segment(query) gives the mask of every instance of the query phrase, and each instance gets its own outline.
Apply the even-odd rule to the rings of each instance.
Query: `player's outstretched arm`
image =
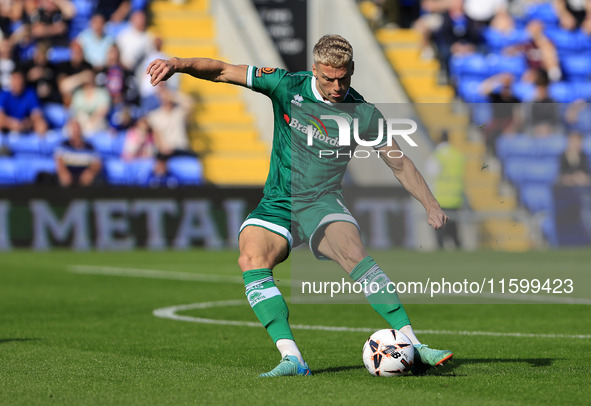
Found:
[[[380,149],[380,155],[391,169],[396,177],[407,191],[423,205],[428,215],[428,222],[435,230],[445,225],[448,220],[448,216],[444,213],[436,199],[430,190],[424,178],[417,169],[412,160],[405,156],[400,158],[394,157],[392,158],[387,155],[388,150],[399,150],[399,148],[395,143],[391,147],[386,146]],[[398,154],[391,154],[395,156]]]
[[[228,83],[246,86],[247,65],[234,65],[226,63],[222,61],[206,58],[178,58],[174,57],[169,59],[157,59],[151,62],[146,71],[151,77],[151,83],[154,87],[159,83],[168,79],[175,73],[185,73],[197,78],[211,81]]]

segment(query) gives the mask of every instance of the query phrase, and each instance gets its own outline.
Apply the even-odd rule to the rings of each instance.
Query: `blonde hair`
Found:
[[[350,43],[344,38],[338,35],[325,35],[319,39],[313,49],[314,64],[321,64],[330,66],[334,68],[348,67],[353,59],[353,49]]]

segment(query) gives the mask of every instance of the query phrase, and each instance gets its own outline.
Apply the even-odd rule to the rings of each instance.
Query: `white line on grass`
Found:
[[[246,305],[248,303],[244,300],[225,300],[221,301],[204,302],[173,306],[157,309],[152,312],[156,317],[181,321],[207,324],[239,326],[256,327],[261,327],[260,323],[246,321],[226,320],[212,319],[182,315],[178,315],[177,312],[200,309],[205,309],[217,307],[225,307]],[[591,335],[543,334],[502,332],[470,331],[428,330],[416,330],[416,334],[449,335],[484,336],[507,337],[536,338],[550,338],[554,339],[558,338],[575,339],[591,339]],[[379,329],[377,328],[362,328],[331,326],[294,324],[290,326],[294,329],[327,331],[350,332],[364,332],[371,333]]]
[[[168,271],[137,268],[128,268],[101,266],[79,265],[75,265],[68,268],[71,272],[81,274],[103,275],[114,276],[133,277],[157,279],[175,280],[205,282],[230,283],[237,284],[243,284],[243,277],[237,276],[203,274],[184,272]]]

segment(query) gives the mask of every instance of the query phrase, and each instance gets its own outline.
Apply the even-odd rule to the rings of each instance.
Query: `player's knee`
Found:
[[[269,259],[262,255],[248,252],[244,252],[240,254],[238,260],[238,264],[243,272],[254,269],[268,268],[272,268],[272,266],[269,262]]]

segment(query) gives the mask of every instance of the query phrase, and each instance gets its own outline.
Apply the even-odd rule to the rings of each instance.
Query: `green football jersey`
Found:
[[[343,102],[334,104],[324,100],[316,88],[316,79],[311,72],[302,72],[290,73],[282,69],[249,67],[247,75],[247,86],[253,90],[266,95],[272,100],[274,115],[274,131],[270,167],[264,190],[265,196],[272,197],[296,197],[307,200],[313,200],[328,192],[340,191],[343,177],[348,163],[354,155],[357,145],[352,130],[347,145],[342,145],[339,141],[339,127],[337,120],[323,116],[330,115],[344,118],[351,129],[356,128],[359,140],[368,141],[375,141],[385,132],[382,113],[372,104],[367,103],[359,93],[350,88]],[[377,149],[387,144],[385,137],[372,147]]]

